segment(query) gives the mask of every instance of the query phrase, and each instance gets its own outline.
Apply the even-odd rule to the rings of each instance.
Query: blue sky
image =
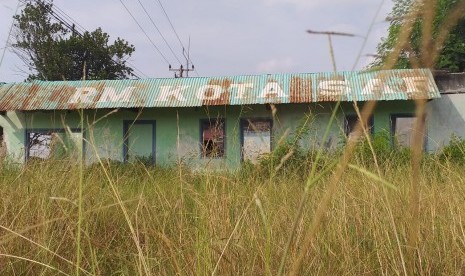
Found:
[[[363,55],[373,54],[381,37],[386,35],[388,24],[384,21],[392,6],[391,0],[233,0],[160,0],[163,5],[184,45],[187,47],[189,35],[191,40],[191,58],[198,71],[190,76],[216,76],[271,73],[306,72],[319,72],[332,70],[327,37],[306,34],[306,29],[329,31],[349,32],[362,37],[333,37],[334,48],[338,70],[352,70],[355,62],[377,10],[381,6],[381,10],[367,37],[362,57],[354,69],[361,69],[370,62],[370,58]],[[139,1],[143,4],[179,59],[184,62],[181,46],[156,0],[122,0],[133,14],[169,62],[164,60],[132,19],[119,0],[54,0],[55,5],[89,31],[101,26],[112,38],[121,37],[135,45],[136,50],[129,62],[140,71],[138,75],[150,77],[171,77],[174,73],[168,71],[168,63],[177,68],[179,63],[159,35],[140,5]],[[0,66],[0,81],[8,82],[25,80],[28,70],[26,66],[7,49],[3,62]],[[0,0],[0,58],[5,46],[17,1],[13,0]]]

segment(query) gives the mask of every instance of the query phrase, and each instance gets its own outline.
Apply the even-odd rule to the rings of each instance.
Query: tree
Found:
[[[132,75],[133,69],[126,65],[126,60],[134,52],[135,48],[123,39],[118,38],[113,43],[109,45],[109,35],[99,28],[92,32],[87,31],[81,34],[73,29],[67,28],[66,24],[53,17],[53,3],[41,0],[33,2],[28,2],[20,14],[15,16],[16,41],[13,45],[15,51],[26,63],[34,73],[29,75],[28,80],[74,80],[89,79],[124,79]]]
[[[424,67],[434,69],[445,69],[454,72],[465,70],[465,1],[461,0],[394,0],[394,6],[388,18],[390,24],[387,37],[382,39],[377,48],[377,58],[370,66],[375,68],[386,65],[390,59],[394,59],[391,63],[394,68],[401,68]]]

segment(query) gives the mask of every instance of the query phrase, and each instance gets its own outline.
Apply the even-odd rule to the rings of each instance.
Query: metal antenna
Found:
[[[307,30],[307,33],[317,35],[327,35],[329,44],[329,47],[332,64],[333,70],[335,73],[337,70],[336,63],[334,53],[332,40],[332,36],[337,36],[356,37],[363,37],[355,34],[341,32],[327,31],[321,31]]]

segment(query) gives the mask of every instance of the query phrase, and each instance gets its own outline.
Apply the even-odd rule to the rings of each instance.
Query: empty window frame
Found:
[[[26,131],[26,159],[32,158],[45,160],[53,157],[58,159],[59,158],[69,157],[75,155],[79,155],[83,150],[83,135],[80,129],[71,129],[70,133],[62,129],[34,129]]]
[[[412,134],[413,134],[416,121],[416,117],[411,114],[402,114],[398,115],[391,115],[391,132],[395,146],[407,147],[411,147],[413,140]]]
[[[2,126],[0,126],[0,147],[2,146],[5,140],[4,139],[4,130]]]
[[[242,159],[246,161],[250,161],[253,163],[257,162],[263,155],[271,152],[272,142],[272,119],[241,119],[241,137],[242,155]]]
[[[4,130],[2,126],[0,126],[0,159],[6,156],[7,153],[5,140],[4,135]]]
[[[354,114],[349,114],[351,115],[346,115],[344,119],[344,130],[345,134],[349,139],[351,136],[354,132],[356,127],[359,120],[359,119],[358,115]],[[369,116],[371,117],[368,119],[366,128],[367,128],[369,134],[374,134],[374,120],[373,116]]]
[[[201,156],[205,158],[219,158],[224,157],[225,153],[225,141],[226,137],[225,128],[225,119],[204,119],[200,121],[200,130]]]

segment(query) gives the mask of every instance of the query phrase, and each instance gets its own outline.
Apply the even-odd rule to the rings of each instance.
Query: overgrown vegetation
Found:
[[[2,194],[0,201],[0,275],[78,274],[87,275],[172,275],[176,274],[251,275],[313,274],[334,275],[348,274],[417,275],[465,275],[465,173],[464,142],[457,137],[436,156],[422,152],[422,120],[416,120],[413,150],[391,146],[392,141],[387,133],[376,134],[371,140],[358,137],[348,141],[339,151],[326,151],[324,143],[305,153],[299,146],[300,132],[294,133],[293,138],[278,144],[274,152],[257,165],[247,164],[236,172],[191,171],[183,167],[163,168],[145,166],[143,161],[127,165],[103,161],[86,168],[64,160],[32,162],[21,168],[4,162],[0,171],[0,187]],[[431,43],[436,36],[435,28],[417,28],[419,18],[430,27],[435,23],[433,7],[446,1],[421,1],[427,8],[405,11],[408,20],[396,26],[398,35],[379,65],[387,69],[399,66],[399,59],[413,68],[420,66],[433,67],[443,46],[443,41],[463,17],[453,11],[445,10],[444,22],[448,22],[433,47]],[[369,117],[377,103],[370,101],[360,111],[362,121]],[[417,99],[417,118],[423,118],[425,101]],[[423,44],[410,41],[421,29]],[[465,1],[449,1],[461,9]]]
[[[84,172],[82,209],[81,274],[106,275],[118,273],[126,275],[143,274],[142,259],[146,264],[149,274],[156,275],[192,274],[203,275],[215,272],[219,275],[242,274],[271,275],[276,273],[303,189],[302,181],[313,161],[311,157],[301,164],[302,170],[275,170],[264,177],[263,169],[227,173],[193,172],[183,168],[162,168],[104,163],[86,168]],[[406,250],[406,231],[411,220],[405,214],[409,198],[409,178],[412,173],[408,162],[399,162],[393,150],[382,162],[383,181],[364,172],[376,172],[375,165],[367,161],[363,147],[351,164],[364,171],[348,168],[334,195],[321,230],[312,245],[314,254],[305,254],[303,274],[399,274],[403,269]],[[74,274],[76,239],[78,167],[66,162],[43,161],[32,163],[23,168],[3,167],[0,173],[0,188],[2,192],[0,219],[0,275]],[[438,274],[459,275],[465,273],[465,238],[463,225],[465,210],[465,180],[463,163],[443,162],[433,156],[428,156],[419,180],[422,186],[422,201],[419,221],[421,232],[417,269],[423,274]],[[288,253],[290,265],[299,250],[332,173],[327,173],[311,190],[296,235]],[[128,222],[122,212],[122,208],[129,214]],[[129,223],[135,229],[133,234],[128,227]],[[317,170],[324,171],[326,164]],[[285,162],[297,161],[289,158]]]
[[[465,164],[465,140],[455,135],[451,137],[449,144],[444,146],[439,156],[439,158],[443,161],[447,161],[458,164]]]
[[[402,48],[395,62],[394,68],[420,68],[443,69],[454,72],[463,72],[465,69],[465,61],[464,57],[465,49],[465,21],[464,17],[465,7],[465,3],[460,0],[394,0],[394,6],[388,18],[390,24],[388,36],[379,43],[377,50],[377,59],[370,65],[373,67],[380,67],[387,62],[391,53],[399,46]],[[402,38],[407,27],[409,28],[409,34],[407,39]]]

